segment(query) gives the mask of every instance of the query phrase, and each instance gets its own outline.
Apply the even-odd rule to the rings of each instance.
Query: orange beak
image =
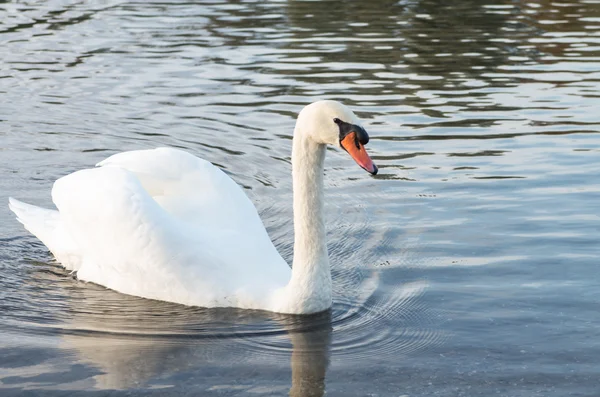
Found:
[[[345,136],[343,140],[340,141],[342,148],[348,152],[358,165],[362,167],[365,170],[373,175],[377,174],[378,170],[365,150],[364,145],[360,143],[355,132],[351,132]]]

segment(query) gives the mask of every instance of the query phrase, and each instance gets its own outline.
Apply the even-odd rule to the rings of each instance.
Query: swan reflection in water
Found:
[[[192,378],[195,385],[204,384],[207,390],[234,391],[250,390],[258,386],[282,393],[279,380],[283,377],[282,369],[291,366],[291,383],[290,396],[323,396],[327,371],[332,328],[330,311],[308,316],[284,315],[265,312],[230,309],[203,309],[110,294],[118,300],[128,300],[127,304],[105,301],[100,303],[91,296],[78,300],[82,305],[70,313],[62,338],[62,347],[75,352],[81,363],[93,367],[98,373],[89,386],[101,389],[121,389],[147,387],[176,387]],[[270,382],[255,371],[261,368],[278,382]],[[230,371],[240,371],[233,383]],[[96,295],[89,289],[89,294],[80,289],[85,295]],[[172,381],[171,376],[177,376],[177,381]],[[244,372],[249,374],[245,383]],[[94,307],[94,300],[100,305]]]

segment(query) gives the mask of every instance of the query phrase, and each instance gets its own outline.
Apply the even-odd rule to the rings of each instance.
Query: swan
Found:
[[[254,206],[240,186],[213,164],[181,150],[170,148],[131,151],[115,154],[97,164],[95,168],[80,170],[58,179],[52,187],[52,199],[58,210],[44,209],[9,198],[9,206],[26,229],[44,243],[61,265],[77,274],[78,279],[98,284],[121,293],[187,305],[207,307],[233,307],[293,314],[309,314],[328,310],[332,304],[332,285],[323,214],[323,170],[327,144],[341,147],[366,171],[374,175],[379,171],[365,150],[369,137],[356,115],[346,106],[336,101],[324,100],[309,104],[300,111],[295,125],[292,148],[294,248],[293,263],[291,268],[276,250]]]

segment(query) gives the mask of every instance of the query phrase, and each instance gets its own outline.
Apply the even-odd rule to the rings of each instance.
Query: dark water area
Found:
[[[367,396],[594,396],[600,395],[600,238],[600,1],[353,1],[212,1],[194,2],[64,1],[0,1],[0,396],[38,395]],[[167,146],[182,148],[222,167],[249,194],[282,256],[291,263],[293,245],[290,164],[291,138],[296,114],[306,104],[319,99],[339,99],[356,111],[372,137],[368,147],[381,172],[371,178],[340,151],[329,150],[325,170],[327,227],[334,286],[332,313],[306,317],[233,310],[193,308],[124,295],[81,281],[58,265],[42,244],[23,229],[6,207],[9,196],[50,208],[52,181],[121,151]]]

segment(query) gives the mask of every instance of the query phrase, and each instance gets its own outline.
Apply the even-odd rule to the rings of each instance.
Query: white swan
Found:
[[[292,158],[294,226],[295,238],[293,265],[292,270],[275,249],[252,203],[236,183],[211,163],[179,150],[164,148],[118,153],[99,163],[97,168],[78,171],[57,180],[52,188],[52,197],[58,211],[45,209],[9,199],[9,206],[28,230],[42,241],[66,269],[77,271],[78,279],[96,283],[125,294],[195,306],[258,309],[284,313],[305,314],[323,311],[331,307],[331,278],[323,216],[323,171],[326,144],[336,145],[347,151],[361,167],[375,175],[378,170],[364,149],[369,137],[351,110],[336,101],[319,101],[306,106],[299,114],[294,132]]]

